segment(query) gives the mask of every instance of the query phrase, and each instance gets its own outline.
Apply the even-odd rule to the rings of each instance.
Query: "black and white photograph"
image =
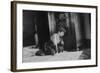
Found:
[[[39,62],[48,61],[52,61],[75,60],[82,60],[91,59],[91,14],[89,13],[84,13],[66,12],[58,12],[42,11],[24,10],[23,11],[23,47],[22,52],[23,63],[26,62]]]
[[[11,46],[11,70],[16,72],[17,71],[45,70],[56,69],[74,68],[87,67],[93,67],[97,66],[97,6],[76,5],[64,4],[48,3],[28,2],[21,2],[14,1],[12,4],[11,31]]]

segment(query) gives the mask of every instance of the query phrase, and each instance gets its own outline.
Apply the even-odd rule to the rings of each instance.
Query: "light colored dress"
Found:
[[[51,40],[56,47],[56,52],[58,50],[58,46],[57,46],[59,42],[60,44],[61,40],[58,34],[54,33],[56,34],[54,34],[51,36]]]

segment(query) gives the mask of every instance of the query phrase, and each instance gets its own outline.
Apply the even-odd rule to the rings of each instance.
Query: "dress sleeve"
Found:
[[[53,45],[57,45],[57,34],[53,34],[51,37],[51,41],[55,44]]]

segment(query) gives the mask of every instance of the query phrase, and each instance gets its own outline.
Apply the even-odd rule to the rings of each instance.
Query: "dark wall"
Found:
[[[80,33],[81,31],[81,43],[83,43],[79,46],[82,48],[91,48],[91,14],[87,13],[81,13],[80,15],[80,19],[81,23],[80,22],[81,25],[80,27],[81,29]]]
[[[70,21],[69,26],[69,30],[68,30],[66,35],[65,33],[64,39],[65,45],[64,46],[65,50],[70,51],[77,50],[77,47],[85,49],[83,48],[90,48],[91,44],[91,14],[87,13],[69,13],[69,23]]]
[[[75,28],[75,22],[73,22],[74,18],[73,15],[74,17],[73,13],[68,13],[68,17],[67,18],[69,21],[68,20],[69,24],[67,22],[67,25],[69,25],[66,33],[64,36],[64,49],[68,51],[75,51],[77,47],[76,43],[76,39]]]
[[[48,12],[40,11],[38,12],[37,13],[36,23],[37,25],[37,29],[39,41],[39,48],[43,50],[44,50],[44,46],[45,42],[49,41],[50,39],[49,25],[48,18]]]
[[[49,23],[48,25],[48,12],[42,11],[36,11],[24,10],[23,13],[23,46],[26,46],[35,45],[35,39],[34,34],[37,33],[38,33],[38,38],[39,42],[38,42],[40,47],[42,47],[46,41],[50,40]]]
[[[35,12],[31,11],[23,10],[23,46],[27,46],[35,44],[34,36],[35,28]]]

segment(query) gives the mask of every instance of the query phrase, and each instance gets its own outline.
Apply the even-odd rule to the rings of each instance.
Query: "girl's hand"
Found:
[[[60,43],[64,45],[64,41],[60,41],[62,42]]]

